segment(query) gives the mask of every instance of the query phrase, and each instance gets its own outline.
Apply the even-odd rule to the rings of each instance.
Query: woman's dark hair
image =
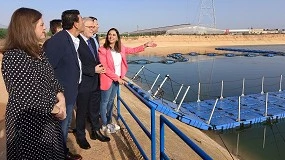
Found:
[[[115,31],[117,35],[118,39],[115,43],[114,48],[113,48],[116,52],[120,53],[121,51],[121,40],[119,32],[116,28],[111,28],[107,33],[104,45],[102,46],[107,49],[110,48],[111,48],[110,45],[110,43],[108,39],[108,34],[109,36],[110,31]]]
[[[42,18],[42,14],[38,11],[34,9],[26,8],[19,8],[12,15],[10,23],[8,27],[7,35],[3,49],[4,52],[8,50],[15,49],[19,49],[24,51],[29,55],[37,58],[41,51],[41,48],[39,44],[39,40],[37,36],[36,35],[35,30],[37,22]]]
[[[62,28],[65,30],[73,29],[72,28],[74,24],[74,22],[78,22],[79,20],[78,14],[79,16],[80,14],[81,13],[77,10],[67,10],[63,12],[61,17],[62,21]]]

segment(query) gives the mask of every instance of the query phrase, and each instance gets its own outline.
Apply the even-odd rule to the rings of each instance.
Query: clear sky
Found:
[[[100,27],[99,31],[104,32],[113,27],[118,28],[120,32],[130,32],[139,29],[145,29],[186,23],[197,24],[200,11],[200,4],[201,0],[1,0],[0,19],[0,25],[4,25],[8,26],[12,14],[17,8],[26,7],[37,9],[42,13],[47,28],[49,28],[49,21],[56,18],[60,18],[62,11],[69,9],[78,9],[83,17],[86,16],[93,16],[98,18]],[[220,29],[243,29],[252,27],[255,28],[279,28],[285,29],[285,0],[215,0],[216,27]],[[207,17],[203,18],[207,23]]]

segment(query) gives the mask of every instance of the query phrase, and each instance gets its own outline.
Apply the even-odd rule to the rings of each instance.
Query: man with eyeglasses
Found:
[[[95,27],[94,22],[90,17],[84,17],[83,21],[85,28],[84,30],[78,37],[80,40],[78,51],[79,55],[82,65],[82,81],[79,86],[79,90],[77,100],[76,123],[76,139],[79,146],[83,149],[87,149],[91,148],[91,147],[86,138],[85,127],[86,121],[87,116],[90,118],[91,127],[92,133],[91,131],[90,137],[93,141],[97,139],[102,142],[106,142],[111,141],[109,137],[103,135],[100,131],[101,126],[99,121],[100,105],[100,97],[101,97],[100,93],[99,74],[105,73],[105,69],[100,63],[98,54],[94,40],[92,37],[93,36]]]

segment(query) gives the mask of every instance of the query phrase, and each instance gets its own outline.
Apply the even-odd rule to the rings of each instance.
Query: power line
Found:
[[[199,16],[198,25],[201,26],[207,27],[216,28],[216,19],[215,15],[214,0],[201,0],[200,8],[200,12]]]

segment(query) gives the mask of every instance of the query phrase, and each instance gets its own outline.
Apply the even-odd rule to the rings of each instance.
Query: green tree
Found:
[[[0,39],[2,39],[6,37],[7,33],[7,29],[0,28]]]

